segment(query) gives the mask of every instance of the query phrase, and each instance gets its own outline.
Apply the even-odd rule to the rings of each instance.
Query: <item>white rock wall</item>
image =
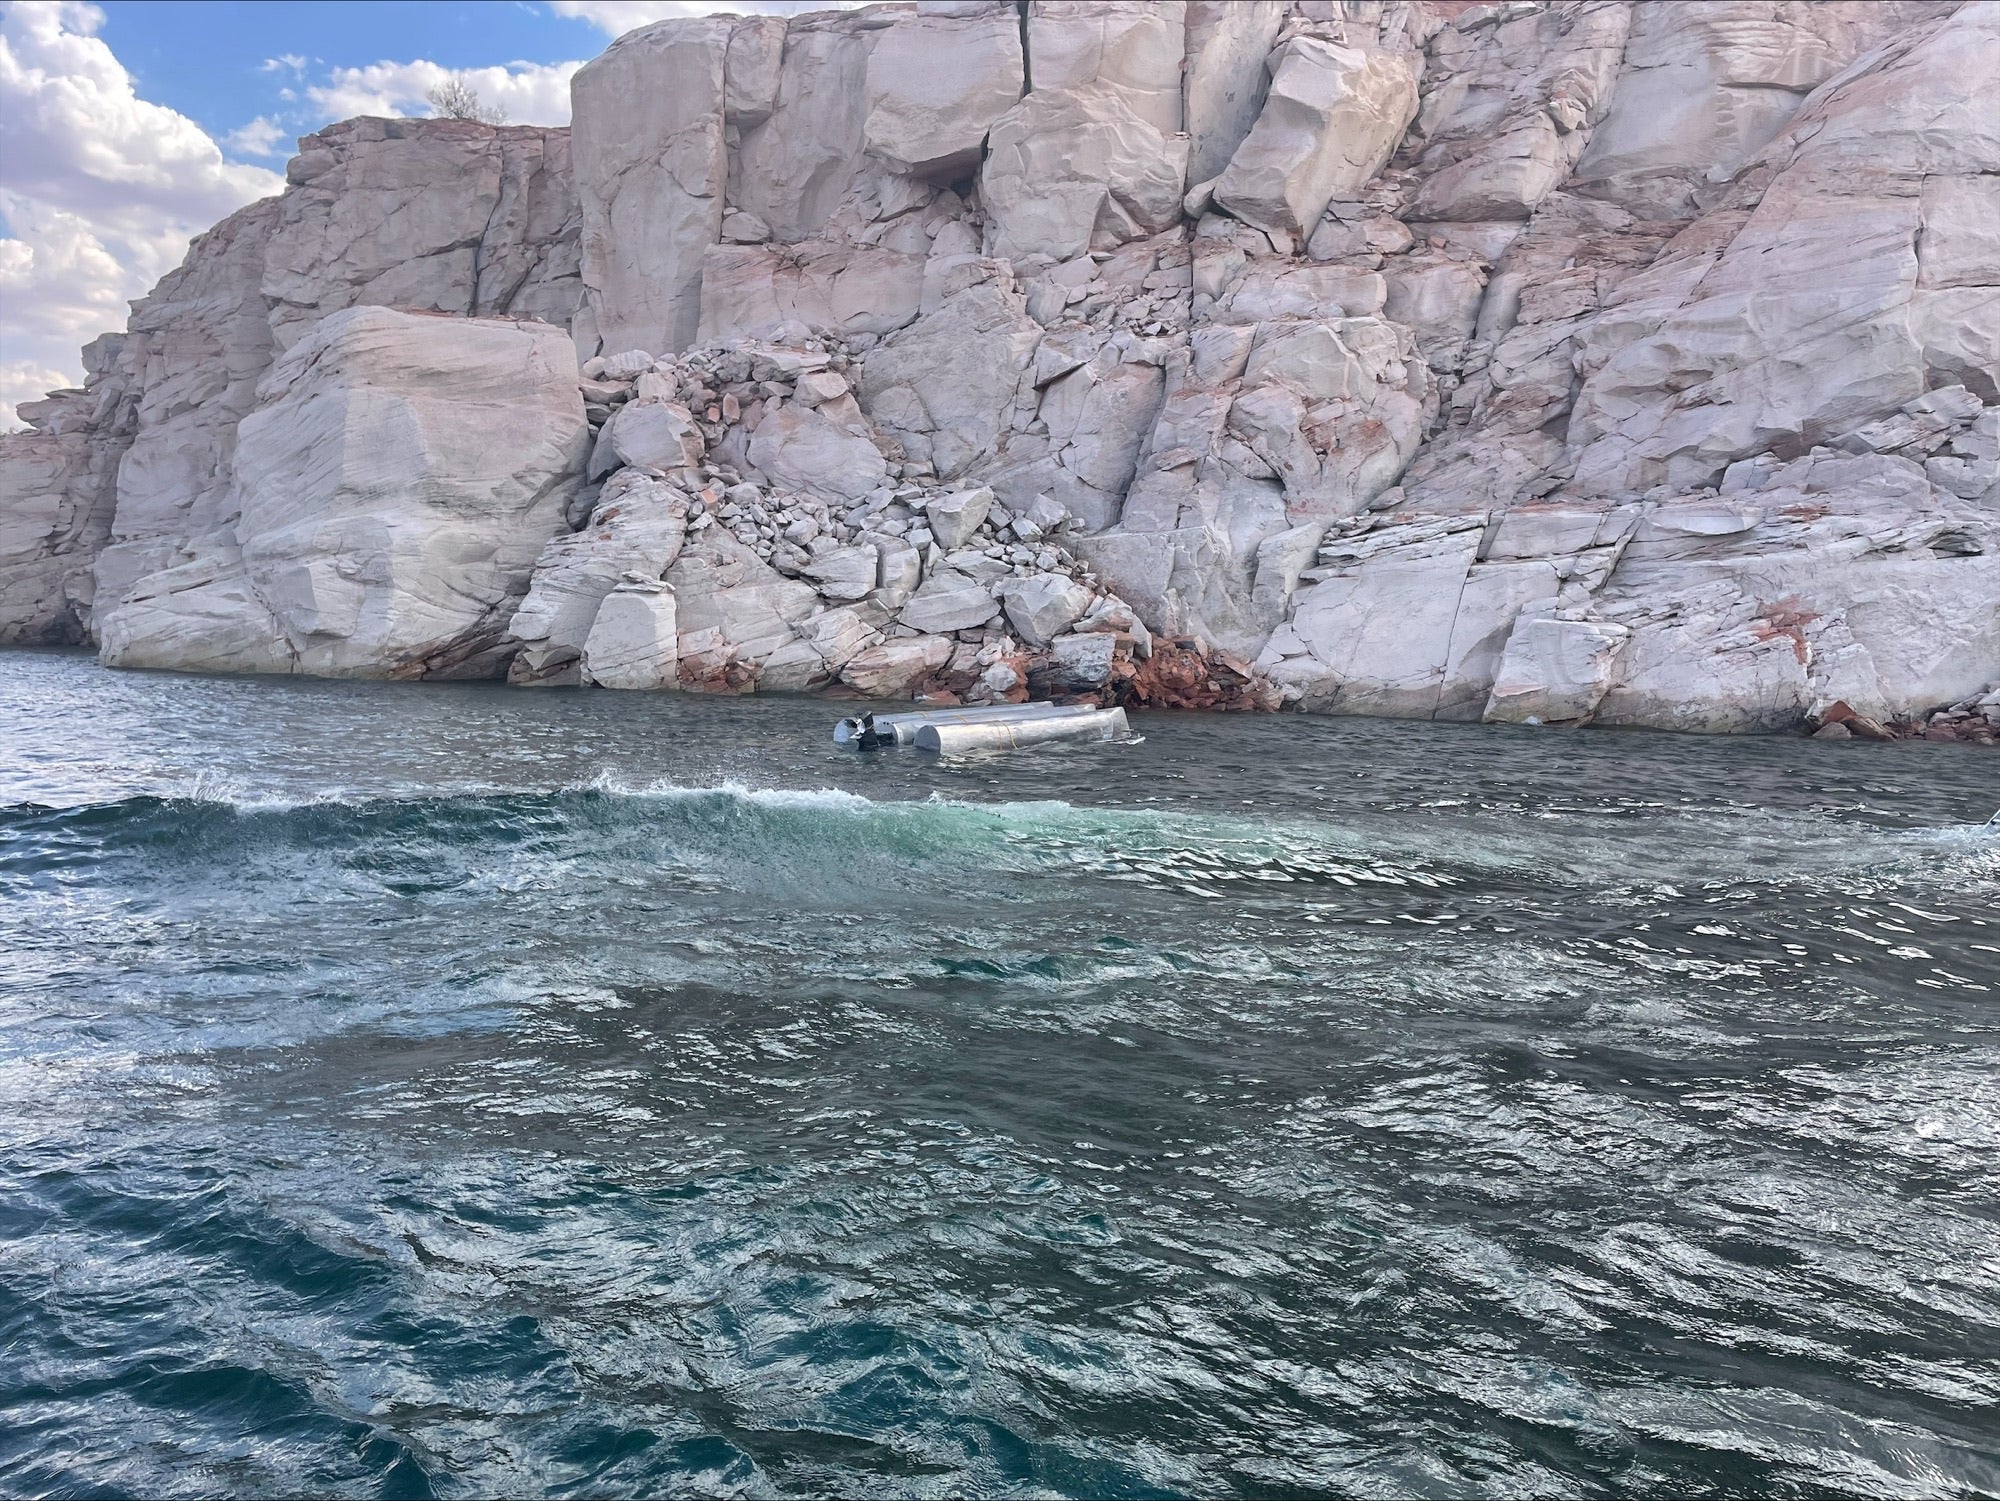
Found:
[[[191,559],[145,577],[98,621],[105,660],[111,665],[384,677],[490,676],[491,652],[527,589],[531,568],[581,482],[590,440],[568,335],[543,323],[457,319],[360,306],[323,318],[278,358],[238,430],[228,523],[190,544]]]
[[[355,305],[388,305],[459,315],[529,317],[567,326],[579,297],[578,226],[567,131],[461,122],[360,119],[303,138],[283,196],[246,207],[194,241],[184,262],[135,305],[126,333],[93,344],[87,391],[58,400],[35,433],[0,439],[0,471],[10,474],[0,526],[0,602],[1,640],[80,641],[97,636],[96,613],[120,601],[152,574],[191,561],[205,540],[230,524],[237,433],[278,353],[329,313]]]
[[[231,445],[270,354],[354,302],[572,321],[595,452],[503,648],[516,681],[1010,694],[1059,661],[1139,674],[1153,634],[1239,653],[1294,704],[1348,712],[1779,729],[1841,698],[1872,717],[1965,700],[2000,674],[1994,369],[2000,368],[2000,102],[1993,0],[1508,1],[1470,6],[1354,0],[944,0],[912,8],[661,22],[626,35],[576,76],[571,140],[438,122],[351,122],[307,143],[286,196],[221,226],[137,314],[114,373],[59,401],[3,459],[34,494],[0,533],[0,630],[72,638],[148,573],[189,561],[186,539],[233,524]],[[982,529],[955,540],[948,504],[990,494]],[[94,581],[72,559],[104,548]]]

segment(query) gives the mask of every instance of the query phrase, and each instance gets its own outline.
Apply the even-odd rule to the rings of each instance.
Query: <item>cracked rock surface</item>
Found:
[[[367,675],[506,674],[514,683],[1002,701],[1051,692],[1127,702],[1734,731],[1861,726],[1984,741],[2000,646],[2000,15],[1990,0],[1375,2],[1371,0],[953,0],[800,16],[669,20],[626,34],[576,75],[569,130],[358,119],[305,138],[283,195],[232,215],[86,356],[87,385],[22,409],[32,429],[0,440],[0,640],[93,642],[112,663]],[[313,361],[379,326],[404,342],[397,360]],[[337,391],[354,444],[338,461],[305,412]]]

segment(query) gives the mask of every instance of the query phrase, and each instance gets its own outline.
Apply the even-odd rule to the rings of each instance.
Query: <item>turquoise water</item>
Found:
[[[833,751],[828,703],[110,674],[76,655],[0,654],[0,1492],[50,1494],[1512,1495],[1709,1494],[1974,1495],[2000,1489],[2000,841],[1974,827],[2000,806],[2000,759],[1968,747],[1685,738],[1312,719],[1134,716],[1142,741],[950,764]]]

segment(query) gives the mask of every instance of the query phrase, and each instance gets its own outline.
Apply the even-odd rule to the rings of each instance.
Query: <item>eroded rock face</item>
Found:
[[[883,31],[873,44],[867,66],[864,148],[899,173],[946,179],[962,175],[977,165],[990,127],[1021,97],[1024,81],[1020,26],[1006,7],[975,8],[970,14],[919,14]]]
[[[1632,7],[1631,33],[1605,117],[1576,168],[1583,189],[1651,217],[1685,219],[1697,210],[1704,187],[1728,179],[1785,129],[1810,94],[1867,51],[1957,8],[1950,0],[1783,0],[1772,4],[1719,4],[1687,8],[1643,4]]]
[[[712,17],[696,23],[661,23],[625,34],[572,79],[575,178],[582,208],[581,271],[592,338],[583,352],[680,349],[692,339],[699,322],[702,256],[721,236],[728,162],[725,140],[725,81],[734,21]]]
[[[124,336],[107,334],[84,351],[91,382],[85,389],[55,393],[41,402],[22,405],[20,414],[33,425],[28,431],[0,437],[0,642],[75,646],[89,639],[95,588],[95,560],[109,537],[117,498],[117,470],[135,422],[136,397],[106,373],[115,363]]]
[[[301,672],[324,676],[417,677],[491,674],[495,649],[528,583],[531,568],[581,478],[589,440],[568,337],[547,325],[430,317],[359,307],[325,318],[281,356],[263,383],[260,403],[238,428],[230,524],[192,543],[193,560],[144,577],[99,622],[104,658],[111,665]]]
[[[1669,245],[1654,266],[1625,284],[1619,311],[1598,318],[1579,354],[1584,381],[1569,424],[1580,488],[1603,494],[1637,494],[1660,484],[1689,488],[1718,485],[1732,461],[1846,431],[1944,384],[1965,385],[1985,400],[1999,398],[2000,344],[2000,220],[1992,185],[2000,168],[2000,120],[1993,119],[1991,79],[2000,62],[2000,10],[1975,6],[1904,35],[1806,109],[1731,198]]]
[[[576,205],[565,131],[448,121],[361,120],[334,125],[302,140],[285,196],[248,206],[192,242],[186,261],[136,304],[126,333],[98,340],[86,353],[88,389],[37,412],[38,433],[0,439],[0,464],[21,475],[21,506],[0,522],[0,579],[33,573],[38,598],[0,616],[0,640],[92,640],[97,617],[149,573],[194,560],[188,545],[227,524],[238,432],[277,353],[325,314],[356,305],[388,304],[461,315],[568,320],[579,294]]]
[[[283,348],[326,314],[354,305],[380,305],[469,316],[531,317],[567,324],[578,295],[578,206],[567,130],[533,127],[494,127],[461,120],[404,121],[362,118],[334,125],[300,141],[262,258],[259,293],[270,302],[271,336]]]
[[[1956,715],[2000,675],[2000,249],[1997,7],[1949,0],[1325,4],[1318,0],[947,0],[912,8],[661,22],[625,36],[576,76],[574,135],[435,122],[350,121],[307,140],[286,195],[225,220],[95,354],[86,388],[32,408],[37,430],[0,448],[12,502],[0,522],[0,631],[19,639],[90,639],[184,665],[351,671],[322,641],[345,617],[344,576],[273,585],[282,556],[243,530],[242,449],[271,363],[345,308],[389,302],[456,317],[529,316],[573,330],[590,462],[543,524],[524,604],[498,606],[418,670],[501,671],[525,683],[931,695],[985,702],[1052,690],[1204,708],[1268,704],[1429,717],[1745,730]]]

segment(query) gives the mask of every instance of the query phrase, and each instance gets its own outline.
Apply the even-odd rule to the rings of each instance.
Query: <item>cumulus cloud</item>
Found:
[[[396,116],[431,115],[426,92],[449,77],[457,76],[476,92],[483,103],[504,109],[510,124],[566,125],[570,114],[569,80],[583,60],[547,64],[517,63],[479,68],[449,69],[427,59],[407,62],[380,62],[361,67],[335,68],[326,84],[307,88],[312,105],[330,121],[361,115]]]
[[[138,97],[129,74],[96,33],[105,19],[96,7],[71,0],[16,0],[0,11],[0,213],[7,231],[0,239],[0,331],[5,357],[0,367],[0,424],[13,425],[15,404],[81,378],[80,346],[100,333],[123,326],[126,300],[140,296],[184,255],[188,239],[245,203],[280,190],[283,178],[265,168],[228,162],[218,144],[186,116]]]
[[[795,15],[818,10],[854,8],[867,0],[552,0],[551,9],[555,14],[588,22],[612,37],[655,21],[725,13],[734,14]]]
[[[234,154],[265,157],[283,157],[289,154],[294,140],[294,133],[272,117],[259,116],[224,137],[222,144]]]
[[[301,73],[304,69],[308,60],[301,54],[285,53],[273,58],[266,58],[261,65],[261,71],[268,72],[288,71],[294,73]]]

